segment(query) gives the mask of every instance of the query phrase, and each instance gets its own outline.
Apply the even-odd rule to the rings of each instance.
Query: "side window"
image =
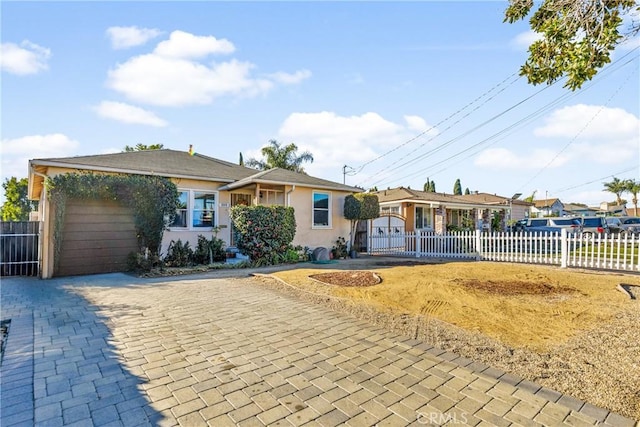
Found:
[[[330,222],[331,214],[330,210],[331,204],[331,197],[330,193],[318,192],[313,191],[313,202],[312,223],[313,227],[330,227]]]
[[[189,191],[179,191],[179,203],[176,215],[173,221],[170,226],[176,228],[180,227],[185,228],[187,227],[187,217],[188,207]]]

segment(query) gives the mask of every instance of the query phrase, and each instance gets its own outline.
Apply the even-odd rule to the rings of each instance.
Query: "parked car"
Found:
[[[567,232],[572,233],[578,233],[581,229],[581,220],[576,217],[548,217],[544,218],[530,218],[527,223],[526,231],[548,231],[555,232],[557,228],[558,233],[563,228],[567,229]]]
[[[592,235],[590,236],[601,235],[608,235],[610,232],[605,217],[596,216],[594,217],[581,217],[581,232],[586,235]]]
[[[620,226],[621,227],[620,234],[634,234],[640,237],[640,217],[618,217],[621,223]]]
[[[619,234],[623,231],[623,227],[622,222],[620,217],[606,217],[605,220],[611,234]]]

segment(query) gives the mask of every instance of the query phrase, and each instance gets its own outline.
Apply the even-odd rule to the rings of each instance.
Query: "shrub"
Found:
[[[191,248],[189,242],[184,243],[179,239],[176,241],[171,241],[168,248],[166,257],[164,259],[165,264],[168,266],[177,267],[183,267],[190,266],[194,264],[194,252]]]
[[[138,272],[136,273],[149,272],[158,266],[163,271],[164,264],[158,255],[154,253],[150,253],[130,252],[128,256],[127,262],[128,270]]]
[[[346,258],[348,254],[346,241],[344,237],[340,236],[336,241],[336,245],[332,247],[332,251],[334,259],[345,258]]]
[[[353,195],[346,195],[343,208],[343,216],[347,219],[351,221],[350,246],[353,250],[355,235],[355,228],[358,220],[364,220],[373,219],[379,217],[380,211],[379,201],[377,195],[368,193],[360,193]]]
[[[245,206],[239,205],[231,208],[230,215],[234,225],[235,235],[238,249],[245,255],[249,256],[255,265],[270,265],[279,263],[282,259],[281,255],[286,253],[295,235],[296,225],[293,207],[275,206]]]
[[[194,253],[194,260],[196,264],[212,264],[215,262],[224,262],[226,259],[226,254],[224,248],[224,241],[214,236],[209,240],[204,235],[199,235],[196,249]]]

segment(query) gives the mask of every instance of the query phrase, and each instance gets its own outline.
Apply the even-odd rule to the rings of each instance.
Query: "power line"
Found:
[[[518,74],[514,73],[509,76],[464,106],[434,125],[410,139],[398,145],[392,149],[369,161],[364,163],[358,168],[356,173],[360,172],[367,166],[381,159],[405,146],[410,143],[420,138],[434,129],[438,126],[446,122],[492,92],[502,85],[507,81]],[[507,87],[514,83],[521,77],[518,77],[510,83]],[[432,141],[432,138],[426,142]],[[470,113],[463,117],[467,117]],[[485,103],[492,98],[494,97],[488,99]],[[499,93],[505,89],[502,89]]]
[[[524,118],[481,141],[465,149],[460,151],[445,159],[436,163],[431,166],[436,166],[444,163],[474,148],[482,145],[503,134],[503,138],[520,126],[533,120],[560,103],[565,102],[590,88],[604,80],[612,73],[634,61],[637,57],[622,63],[620,62],[639,48],[634,48],[599,73],[597,79],[593,81],[588,85],[575,92],[569,92],[562,95]],[[448,141],[442,145],[408,162],[402,164],[392,170],[412,164],[422,159],[443,149],[450,144],[482,127],[535,96],[550,86],[546,87],[521,101],[508,109],[466,132]],[[419,171],[395,179],[393,182],[411,177],[424,172],[424,168]],[[384,179],[380,179],[372,184],[379,184]],[[399,162],[401,158],[382,171]],[[432,176],[443,171],[443,169],[433,174],[427,174]],[[493,144],[502,138],[491,143]]]
[[[590,119],[578,132],[556,155],[527,182],[519,188],[525,187],[529,184],[535,179],[555,161],[568,147],[576,141],[579,137],[591,124],[604,109],[622,89],[626,85],[630,79],[637,71],[637,69],[632,69],[631,73],[627,77],[622,83],[607,100],[597,111]]]

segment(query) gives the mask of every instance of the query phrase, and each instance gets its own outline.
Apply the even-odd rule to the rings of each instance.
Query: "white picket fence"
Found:
[[[389,255],[467,259],[522,263],[559,265],[564,268],[569,267],[632,271],[640,271],[640,237],[632,235],[611,235],[595,236],[584,234],[568,234],[564,229],[562,233],[522,232],[517,233],[503,232],[488,233],[479,231],[439,234],[424,231],[412,232],[384,230],[383,233],[370,233],[368,241],[368,253],[374,255]]]

